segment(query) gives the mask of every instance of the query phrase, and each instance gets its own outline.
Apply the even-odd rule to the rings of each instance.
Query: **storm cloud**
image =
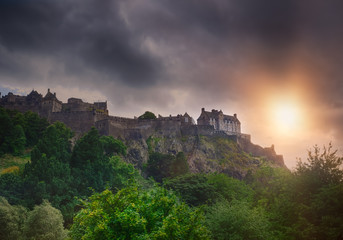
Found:
[[[93,93],[93,98],[107,98],[113,115],[136,115],[148,108],[163,114],[189,112],[196,118],[200,108],[221,108],[230,115],[235,110],[242,118],[243,124],[250,125],[247,129],[265,143],[277,143],[272,130],[267,131],[264,99],[271,94],[294,94],[301,100],[308,119],[313,119],[306,130],[319,136],[331,133],[325,138],[343,143],[343,83],[342,79],[343,53],[343,2],[336,0],[320,1],[292,0],[286,1],[264,0],[190,0],[184,1],[158,0],[100,0],[15,0],[17,1],[0,1],[0,87],[19,89],[38,89],[55,88],[69,94],[73,91],[86,97]],[[251,120],[256,123],[252,127]]]

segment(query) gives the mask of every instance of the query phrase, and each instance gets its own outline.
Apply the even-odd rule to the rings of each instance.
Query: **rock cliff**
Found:
[[[126,161],[131,163],[142,169],[144,165],[147,161],[149,156],[149,152],[157,152],[176,155],[179,152],[184,152],[191,171],[195,173],[200,172],[208,173],[213,172],[224,173],[236,178],[241,179],[246,175],[249,170],[255,170],[264,162],[277,167],[285,167],[281,156],[276,154],[273,149],[260,147],[242,139],[237,141],[224,136],[185,135],[174,135],[164,136],[159,134],[155,134],[146,139],[131,139],[126,141],[128,148],[128,153],[126,157]]]

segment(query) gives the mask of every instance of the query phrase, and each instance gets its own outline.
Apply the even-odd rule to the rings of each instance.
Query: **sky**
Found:
[[[1,0],[0,5],[0,90],[4,96],[9,91],[19,94],[28,94],[33,88],[44,95],[49,87],[64,103],[70,97],[77,97],[89,102],[98,101],[108,101],[110,115],[129,117],[139,116],[146,110],[165,116],[188,112],[196,121],[202,108],[222,110],[226,115],[237,113],[242,125],[242,131],[251,135],[254,143],[264,146],[274,144],[277,152],[283,155],[287,166],[292,170],[298,158],[305,160],[309,149],[316,144],[320,146],[327,145],[331,142],[341,155],[343,139],[343,22],[343,0],[289,0],[285,1],[265,0],[186,0],[182,1],[164,0]]]

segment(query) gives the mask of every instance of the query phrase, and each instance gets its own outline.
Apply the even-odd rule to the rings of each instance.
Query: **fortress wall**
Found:
[[[138,137],[147,138],[154,134],[159,134],[165,136],[181,136],[181,121],[177,120],[163,119],[164,120],[159,119],[149,120],[151,119],[144,120],[132,119],[116,117],[108,117],[108,134],[114,137],[127,138]]]
[[[197,125],[193,125],[187,126],[183,125],[181,128],[181,134],[184,135],[191,135],[196,136],[198,133],[198,128],[197,128],[198,126]]]
[[[93,112],[89,111],[85,112],[83,111],[79,111],[81,112],[54,112],[50,114],[50,121],[52,122],[59,121],[64,123],[74,131],[84,133],[90,130],[93,125],[94,127],[95,123],[94,116]]]
[[[197,135],[212,136],[216,134],[216,132],[218,132],[217,135],[221,131],[215,131],[214,126],[210,125],[191,125],[189,126],[183,126],[181,127],[181,131],[182,135]]]
[[[14,110],[16,110],[20,112],[24,113],[28,111],[31,111],[36,113],[39,114],[40,110],[40,106],[37,104],[28,104],[25,102],[1,102],[0,105],[1,106],[7,109]]]
[[[104,120],[100,120],[95,122],[95,126],[98,130],[100,135],[107,135],[108,137],[109,133],[109,120],[107,119],[102,119]]]
[[[71,101],[67,103],[64,103],[63,106],[63,110],[68,111],[78,111],[76,112],[83,111],[88,111],[92,110],[93,107],[92,104],[83,102]]]
[[[109,121],[114,125],[121,126],[123,127],[124,126],[128,128],[129,127],[134,128],[135,125],[138,120],[136,119],[127,118],[121,117],[112,116],[108,116]]]
[[[209,136],[213,135],[215,130],[214,131],[214,126],[210,125],[199,125],[197,126],[198,128],[198,134],[201,135],[205,135]]]
[[[264,157],[270,161],[275,163],[282,167],[286,166],[285,165],[284,163],[283,156],[281,155],[277,155],[275,151],[274,146],[264,148],[258,145],[254,144],[250,141],[250,139],[239,137],[237,139],[240,146],[244,151],[258,157]]]
[[[108,119],[108,115],[106,113],[98,112],[95,111],[93,114],[95,114],[94,116],[95,120],[94,118],[95,123],[97,121],[101,121],[106,119],[106,120]]]
[[[115,137],[113,138],[117,138],[124,139],[125,137],[125,131],[127,128],[126,129],[125,124],[121,124],[120,122],[114,122],[110,120],[108,120],[108,135]]]

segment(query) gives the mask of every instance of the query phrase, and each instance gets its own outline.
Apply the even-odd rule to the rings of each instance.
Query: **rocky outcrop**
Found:
[[[206,173],[213,172],[224,173],[233,177],[240,179],[244,178],[248,171],[257,169],[263,162],[267,162],[274,166],[285,167],[282,158],[280,162],[274,150],[274,156],[271,150],[246,142],[242,145],[237,141],[231,138],[220,135],[209,136],[199,135],[178,135],[178,134],[166,136],[156,133],[145,139],[141,138],[137,139],[130,139],[126,141],[128,148],[128,153],[126,160],[141,169],[148,159],[149,152],[157,152],[176,155],[179,152],[184,152],[191,171],[195,173],[201,172]],[[244,148],[252,150],[248,153]],[[259,150],[255,151],[254,147]]]
[[[264,160],[275,166],[285,167],[282,156],[275,153],[274,147],[264,148],[252,143],[248,134],[242,134],[240,130],[240,123],[236,114],[234,116],[224,115],[222,111],[213,110],[207,113],[203,108],[197,125],[187,113],[166,117],[159,116],[155,119],[126,118],[108,115],[107,102],[86,103],[77,98],[69,98],[67,103],[62,103],[49,89],[45,97],[35,91],[26,96],[21,96],[10,93],[0,98],[0,106],[22,112],[31,111],[38,113],[42,117],[47,118],[50,123],[57,121],[63,122],[75,132],[76,138],[89,131],[92,126],[96,127],[101,135],[107,135],[123,140],[128,147],[128,153],[126,160],[141,169],[148,160],[149,152],[157,152],[170,154],[185,153],[191,172],[220,172],[239,178],[244,177],[247,171],[258,167]]]

